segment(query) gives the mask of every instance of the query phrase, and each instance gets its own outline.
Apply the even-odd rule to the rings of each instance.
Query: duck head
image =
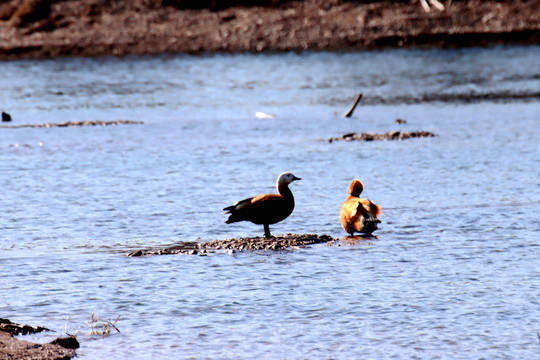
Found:
[[[350,185],[349,188],[348,192],[351,196],[355,197],[359,197],[363,190],[363,184],[360,180],[356,179],[354,179]]]
[[[294,181],[296,180],[300,180],[302,179],[295,176],[295,175],[290,172],[284,172],[278,177],[277,184],[278,187],[286,185],[288,185]]]

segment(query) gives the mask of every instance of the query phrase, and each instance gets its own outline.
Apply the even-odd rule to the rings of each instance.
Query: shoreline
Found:
[[[427,12],[416,2],[398,2],[388,1],[364,2],[340,0],[277,1],[276,6],[236,6],[219,10],[203,9],[180,9],[174,6],[121,0],[109,3],[92,0],[52,0],[48,14],[44,17],[24,22],[16,12],[10,14],[5,5],[0,6],[0,60],[32,59],[36,58],[114,56],[185,53],[189,54],[243,52],[280,52],[314,50],[330,51],[409,47],[462,47],[501,44],[540,44],[540,9],[534,1],[522,1],[517,4],[508,0],[496,1],[492,0],[446,1],[444,11],[433,9]]]
[[[22,335],[33,334],[45,331],[50,331],[52,330],[39,326],[22,325],[14,323],[7,319],[0,319],[0,358],[5,359],[15,359],[22,360],[27,359],[38,360],[49,360],[70,359],[76,356],[75,350],[80,346],[75,336],[61,337],[57,338],[49,343],[35,343],[13,337],[16,335]]]

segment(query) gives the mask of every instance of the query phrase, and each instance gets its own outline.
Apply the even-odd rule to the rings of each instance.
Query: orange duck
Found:
[[[255,224],[260,224],[264,225],[265,238],[271,237],[269,226],[271,224],[277,223],[285,219],[292,213],[295,204],[293,194],[289,188],[289,184],[296,180],[302,180],[289,172],[285,172],[280,175],[277,180],[277,189],[279,194],[266,194],[253,197],[242,200],[229,207],[224,208],[225,213],[230,215],[226,222],[226,224],[243,221],[249,221]]]
[[[369,235],[378,228],[377,224],[381,222],[377,217],[380,213],[381,207],[374,204],[369,200],[365,199],[359,197],[363,190],[363,184],[360,180],[356,179],[349,185],[348,196],[341,208],[340,215],[340,221],[344,230],[352,236],[356,232]]]

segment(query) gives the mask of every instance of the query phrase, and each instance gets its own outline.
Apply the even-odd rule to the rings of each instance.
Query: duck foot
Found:
[[[268,224],[264,224],[264,228],[265,236],[266,238],[270,238],[271,236],[269,228],[269,225]]]

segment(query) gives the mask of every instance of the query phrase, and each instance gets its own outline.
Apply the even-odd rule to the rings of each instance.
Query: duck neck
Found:
[[[348,191],[350,196],[355,197],[360,197],[360,195],[363,191],[363,186],[362,182],[358,180],[354,180],[351,184]]]
[[[278,192],[282,197],[287,198],[293,198],[292,192],[291,191],[288,186],[288,184],[278,184],[277,187]]]

